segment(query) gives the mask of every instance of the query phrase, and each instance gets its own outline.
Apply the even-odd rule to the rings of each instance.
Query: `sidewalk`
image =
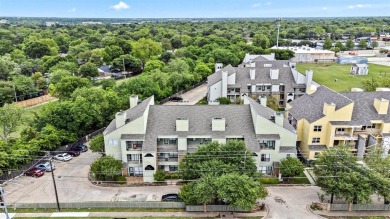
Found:
[[[210,217],[211,218],[219,217],[221,215],[226,215],[225,218],[230,218],[253,217],[265,217],[268,212],[262,211],[258,212],[250,213],[235,213],[231,214],[230,212],[205,212],[207,213],[201,212],[67,212],[45,213],[13,213],[9,214],[11,218],[16,217],[48,217],[46,218],[53,217],[74,217],[78,218],[85,217],[104,217],[123,218],[160,217],[172,218],[176,217],[195,218],[201,217],[204,218]],[[0,219],[5,219],[5,213],[0,213]]]
[[[390,211],[312,211],[316,214],[324,216],[346,216],[350,217],[357,216],[355,217],[362,216],[371,216],[369,217],[377,216],[385,216],[390,217]]]

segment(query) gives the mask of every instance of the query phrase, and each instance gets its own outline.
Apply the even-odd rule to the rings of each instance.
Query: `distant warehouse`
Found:
[[[294,51],[295,57],[291,59],[292,62],[301,63],[306,63],[327,62],[332,62],[336,61],[335,52],[327,50],[322,50],[305,46],[301,46],[303,47],[277,47],[279,48],[274,47],[271,49],[282,49]]]

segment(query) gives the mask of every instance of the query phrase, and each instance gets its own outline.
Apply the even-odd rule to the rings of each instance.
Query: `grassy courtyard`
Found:
[[[351,91],[351,88],[363,88],[362,81],[371,77],[390,77],[390,67],[374,64],[369,64],[369,71],[368,75],[355,75],[348,73],[350,72],[351,64],[345,64],[345,65],[334,63],[320,63],[316,64],[312,63],[297,63],[297,70],[305,75],[305,70],[313,70],[314,74],[313,79],[318,83],[326,86],[336,91],[341,92]]]

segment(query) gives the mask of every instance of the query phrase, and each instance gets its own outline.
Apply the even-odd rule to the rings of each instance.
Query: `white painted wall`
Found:
[[[214,84],[215,85],[210,86],[209,93],[209,100],[207,101],[214,101],[220,97],[222,96],[222,81],[220,81]]]

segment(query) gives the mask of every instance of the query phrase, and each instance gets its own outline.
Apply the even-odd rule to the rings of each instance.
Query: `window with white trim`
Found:
[[[269,162],[270,160],[270,154],[261,154],[261,161],[264,162]]]

